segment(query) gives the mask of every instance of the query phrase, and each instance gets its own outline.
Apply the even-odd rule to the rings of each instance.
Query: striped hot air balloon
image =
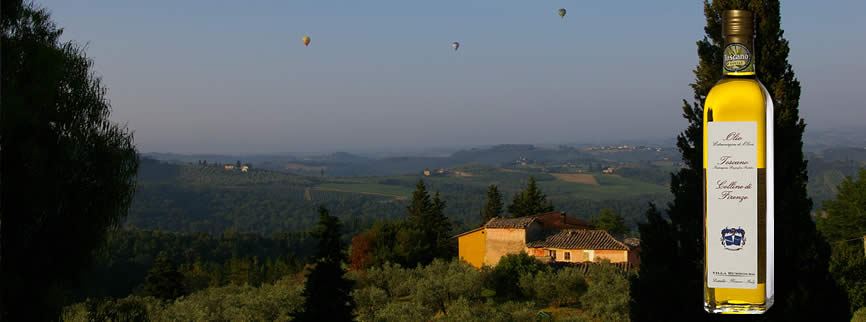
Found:
[[[306,36],[302,38],[302,41],[305,46],[308,46],[310,44],[311,38],[307,36]]]

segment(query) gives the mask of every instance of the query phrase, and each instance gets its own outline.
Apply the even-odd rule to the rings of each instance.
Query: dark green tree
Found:
[[[519,283],[521,277],[528,274],[531,276],[541,271],[549,271],[550,267],[543,264],[538,261],[524,252],[517,254],[510,254],[503,256],[490,272],[490,278],[487,287],[496,290],[496,295],[512,299],[520,298],[522,294]]]
[[[317,241],[317,249],[313,268],[307,277],[303,294],[305,298],[304,311],[295,318],[301,321],[350,321],[354,319],[353,309],[354,303],[350,293],[354,283],[344,277],[346,271],[342,266],[346,259],[346,249],[340,238],[342,227],[339,219],[329,215],[328,210],[323,206],[319,206],[319,221],[313,233],[314,237]]]
[[[419,226],[425,224],[425,215],[429,213],[432,207],[432,203],[423,180],[420,179],[413,194],[409,206],[407,206],[408,218],[409,222]]]
[[[677,146],[683,155],[684,167],[672,176],[671,187],[674,199],[668,206],[669,223],[651,220],[641,231],[662,231],[666,228],[673,239],[672,243],[664,238],[649,238],[642,241],[642,248],[656,251],[641,253],[642,260],[639,286],[635,295],[637,320],[664,319],[671,316],[681,316],[691,321],[711,318],[702,311],[701,297],[703,285],[701,280],[703,265],[702,206],[702,117],[704,100],[710,89],[721,77],[723,39],[721,32],[721,12],[730,9],[747,9],[754,13],[756,30],[755,53],[758,76],[771,94],[774,102],[775,140],[775,194],[776,198],[775,245],[775,306],[762,318],[780,320],[798,320],[816,317],[828,318],[828,314],[837,314],[834,319],[847,319],[847,303],[828,275],[829,248],[817,231],[810,217],[812,203],[806,194],[806,164],[802,151],[802,136],[805,125],[798,112],[800,86],[787,59],[789,48],[780,25],[781,20],[779,1],[745,0],[718,0],[705,3],[704,8],[707,23],[704,38],[697,42],[699,63],[694,72],[697,78],[691,86],[694,92],[693,104],[684,100],[683,116],[690,124],[677,138]],[[667,264],[650,257],[669,247],[675,254]],[[658,297],[679,305],[651,306]],[[667,270],[663,271],[649,265],[664,265]],[[675,288],[665,287],[675,280],[679,286]]]
[[[535,178],[531,176],[526,188],[522,191],[514,195],[511,206],[509,204],[508,211],[512,217],[519,217],[526,216],[553,211],[554,208],[552,202],[547,200],[546,196],[537,185]]]
[[[680,281],[678,276],[667,266],[673,263],[679,263],[677,257],[679,252],[676,238],[671,234],[674,230],[673,224],[666,219],[654,204],[650,203],[645,214],[647,221],[638,225],[641,242],[639,278],[633,278],[630,287],[634,302],[631,308],[631,316],[636,320],[651,320],[655,317],[661,317],[661,308],[670,303],[669,298],[658,296],[659,291],[654,289],[672,281]],[[670,288],[667,292],[672,293],[676,292],[678,288]],[[676,293],[677,299],[681,298],[684,294]],[[677,267],[682,268],[680,263]]]
[[[62,30],[55,25],[47,11],[32,4],[11,0],[2,2],[0,29],[2,36],[2,92],[0,118],[0,153],[2,176],[2,212],[0,216],[0,260],[0,320],[52,320],[57,318],[65,285],[78,279],[91,263],[92,253],[104,243],[107,231],[115,227],[126,214],[132,199],[139,160],[130,131],[109,121],[111,109],[106,95],[107,89],[93,71],[93,62],[79,45],[59,40]]]
[[[406,247],[408,252],[408,264],[413,265],[419,263],[425,265],[430,263],[435,258],[448,258],[452,252],[449,237],[451,226],[449,218],[444,215],[445,201],[441,199],[438,190],[431,201],[423,181],[420,179],[413,194],[413,198],[407,208],[408,214],[408,225],[403,230],[403,234],[407,236],[409,243]]]
[[[239,169],[241,168],[241,161],[239,160],[237,160],[236,164],[236,168]]]
[[[178,270],[178,266],[162,253],[156,260],[153,266],[147,274],[139,292],[143,296],[152,296],[166,300],[171,300],[184,295],[184,276]]]
[[[622,236],[628,233],[628,229],[623,218],[614,212],[614,210],[610,208],[604,208],[598,216],[593,217],[590,221],[596,229],[604,230],[613,235],[618,236]]]
[[[484,205],[481,216],[481,225],[483,225],[493,218],[501,216],[504,207],[502,195],[495,184],[492,184],[488,186],[486,194],[487,199]]]
[[[866,256],[864,256],[863,239],[866,234],[866,167],[860,170],[858,180],[847,176],[838,187],[836,199],[823,202],[823,208],[827,214],[818,218],[817,226],[830,243],[832,250],[830,261],[830,270],[837,283],[846,291],[850,304],[850,313],[862,307],[866,307]]]
[[[452,226],[449,218],[444,213],[446,202],[440,198],[440,194],[437,189],[432,200],[432,204],[431,213],[429,214],[431,226],[430,231],[431,236],[429,237],[436,247],[435,254],[437,258],[449,258],[453,256],[454,247],[451,244],[452,241],[450,237]]]
[[[847,294],[851,315],[859,309],[866,308],[866,257],[864,253],[863,241],[862,238],[831,243],[832,247],[832,252],[830,260],[830,272],[838,284]]]
[[[850,177],[846,177],[837,189],[836,199],[824,201],[822,207],[827,214],[818,218],[817,225],[822,234],[826,237],[828,241],[840,241],[855,238],[862,238],[866,233],[866,168],[862,168],[859,173],[859,178],[856,180]]]

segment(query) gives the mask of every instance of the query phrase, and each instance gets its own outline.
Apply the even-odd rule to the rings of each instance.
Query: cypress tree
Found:
[[[494,183],[488,186],[486,194],[487,199],[483,208],[481,215],[481,226],[485,224],[490,220],[501,215],[503,208],[502,194],[499,192],[498,188]]]
[[[432,200],[422,179],[419,181],[413,194],[413,198],[407,208],[408,214],[408,231],[410,238],[409,245],[404,246],[409,249],[409,261],[412,265],[419,263],[425,265],[430,263],[435,258],[447,258],[453,253],[448,239],[451,229],[450,220],[443,214],[447,203],[441,199],[439,191],[436,191]]]
[[[408,215],[408,219],[411,224],[415,226],[422,227],[424,224],[424,220],[425,214],[429,213],[432,207],[429,194],[423,181],[424,180],[420,180],[416,186],[416,189],[413,193],[412,199],[409,206],[407,206]]]
[[[642,246],[640,278],[636,283],[634,318],[640,320],[664,319],[673,315],[693,320],[709,319],[702,309],[703,270],[702,165],[702,124],[704,100],[710,89],[721,77],[723,39],[721,32],[723,10],[744,9],[754,12],[756,29],[755,52],[758,78],[766,86],[774,101],[775,135],[775,246],[775,304],[768,313],[758,318],[776,320],[799,320],[810,317],[847,319],[847,303],[828,276],[827,268],[829,248],[816,229],[810,215],[812,204],[806,193],[807,172],[802,150],[802,135],[806,125],[797,112],[801,86],[787,60],[789,48],[780,25],[781,20],[779,1],[743,0],[716,0],[711,3],[705,1],[704,10],[706,18],[705,37],[697,42],[699,63],[694,71],[696,78],[691,86],[694,92],[693,103],[683,100],[683,116],[690,124],[677,138],[677,146],[683,155],[684,167],[672,176],[671,187],[674,199],[668,206],[669,223],[652,210],[647,213],[648,223],[641,226]],[[676,305],[658,303],[659,298]],[[652,236],[648,234],[666,234],[670,236]],[[680,286],[671,289],[672,282]]]
[[[431,211],[429,215],[430,226],[429,230],[431,235],[430,238],[430,243],[436,246],[435,256],[439,258],[449,258],[452,254],[452,247],[450,246],[449,239],[451,231],[451,224],[449,218],[443,213],[446,206],[446,202],[440,198],[440,194],[438,190],[433,195]]]
[[[323,206],[319,206],[319,222],[313,234],[318,246],[315,258],[315,266],[307,277],[303,294],[305,300],[304,311],[296,317],[301,321],[351,321],[354,317],[353,313],[354,303],[350,294],[354,283],[344,277],[346,270],[341,266],[346,259],[346,250],[340,238],[342,227],[339,219],[329,215],[328,210]]]
[[[552,202],[548,201],[547,197],[537,185],[535,178],[531,176],[526,188],[522,191],[515,194],[511,204],[508,208],[508,212],[515,218],[553,211],[554,208]]]

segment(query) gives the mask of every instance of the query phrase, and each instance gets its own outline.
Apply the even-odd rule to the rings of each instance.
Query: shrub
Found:
[[[520,254],[510,254],[502,257],[497,265],[491,271],[490,276],[491,288],[495,289],[498,295],[512,299],[518,298],[522,295],[519,283],[521,276],[528,274],[534,275],[538,272],[551,270],[548,266],[542,264],[522,251]]]

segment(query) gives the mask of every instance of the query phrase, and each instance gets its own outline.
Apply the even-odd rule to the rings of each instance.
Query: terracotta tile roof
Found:
[[[484,226],[487,228],[502,228],[523,229],[529,226],[536,218],[532,216],[524,216],[526,217],[510,218],[504,218],[498,217],[491,220]]]
[[[550,248],[573,249],[615,250],[629,250],[630,247],[616,239],[604,230],[572,230],[568,231],[562,231],[550,234],[541,239],[526,243],[528,248]]]

